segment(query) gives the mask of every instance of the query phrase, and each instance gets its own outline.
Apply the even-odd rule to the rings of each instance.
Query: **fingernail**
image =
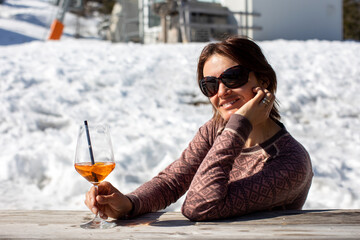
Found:
[[[94,214],[96,214],[97,210],[97,209],[98,208],[94,207],[91,209]]]

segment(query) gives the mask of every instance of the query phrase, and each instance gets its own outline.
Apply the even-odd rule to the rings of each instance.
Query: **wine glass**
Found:
[[[115,167],[113,150],[110,137],[109,128],[105,125],[100,124],[98,125],[88,125],[87,121],[84,121],[84,125],[80,126],[79,134],[78,137],[74,164],[77,172],[96,187],[96,192],[98,192],[98,184],[106,178]],[[117,224],[108,222],[100,218],[97,213],[93,220],[84,224],[80,225],[83,228],[89,229],[108,228],[114,227]]]

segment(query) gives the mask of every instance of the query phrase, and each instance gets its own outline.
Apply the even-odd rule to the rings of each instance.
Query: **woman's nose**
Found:
[[[229,91],[230,89],[225,86],[222,82],[219,83],[218,96],[220,97],[226,95]]]

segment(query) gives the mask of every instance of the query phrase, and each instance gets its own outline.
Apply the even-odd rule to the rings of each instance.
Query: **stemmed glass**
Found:
[[[110,137],[109,128],[105,125],[88,125],[87,121],[84,121],[84,125],[80,126],[79,134],[78,137],[74,164],[77,172],[96,187],[96,192],[98,192],[98,184],[106,178],[115,167],[113,150]],[[82,228],[93,229],[114,227],[117,224],[108,222],[102,219],[96,214],[93,220],[84,224],[80,225]]]

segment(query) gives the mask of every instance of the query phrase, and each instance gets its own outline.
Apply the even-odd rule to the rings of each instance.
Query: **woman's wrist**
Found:
[[[133,214],[134,210],[134,204],[131,199],[131,198],[125,195],[126,199],[127,199],[126,204],[125,210],[124,212],[125,214],[119,218],[125,219],[129,219]]]
[[[225,127],[225,129],[231,129],[231,130],[236,132],[241,135],[243,139],[247,139],[248,135],[249,135],[253,128],[252,124],[247,118],[242,115],[238,114],[233,114],[230,118]]]

